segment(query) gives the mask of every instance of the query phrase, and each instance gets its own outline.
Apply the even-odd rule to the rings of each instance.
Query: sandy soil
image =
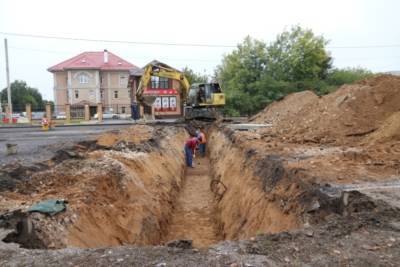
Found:
[[[25,246],[36,248],[48,247],[52,248],[69,247],[90,247],[113,246],[124,244],[159,244],[172,210],[172,204],[180,188],[183,175],[183,154],[181,143],[187,136],[184,129],[177,127],[158,129],[145,126],[137,126],[121,131],[122,136],[137,135],[127,141],[115,139],[113,133],[101,135],[100,140],[112,140],[106,147],[104,142],[90,149],[77,145],[76,150],[68,152],[74,157],[65,159],[49,169],[33,174],[30,179],[19,184],[16,190],[3,192],[0,200],[2,212],[11,212],[17,209],[25,210],[32,204],[43,199],[65,199],[69,201],[67,211],[53,218],[34,213],[29,216],[41,242],[30,242],[30,237],[20,240]]]
[[[197,157],[195,160],[195,168],[186,168],[184,182],[183,186],[175,205],[171,220],[168,227],[166,237],[164,238],[165,242],[176,240],[193,240],[193,246],[198,248],[207,247],[220,241],[222,237],[218,226],[214,196],[210,190],[210,164],[208,158]]]
[[[183,144],[188,135],[181,127],[154,127],[142,126],[125,131],[106,134],[92,144],[78,144],[73,151],[65,151],[43,168],[28,172],[18,171],[15,175],[30,175],[13,189],[0,192],[0,226],[15,231],[3,233],[7,242],[13,241],[36,248],[55,248],[75,246],[93,248],[86,250],[71,248],[59,250],[24,250],[0,242],[0,257],[3,265],[80,265],[169,266],[271,266],[294,265],[325,266],[397,266],[400,259],[399,161],[398,108],[400,92],[400,78],[384,75],[352,85],[347,85],[326,96],[318,97],[310,92],[295,93],[271,105],[251,120],[255,122],[270,122],[272,127],[240,131],[220,123],[208,126],[208,139],[209,159],[198,159],[198,167],[184,173],[183,156]],[[64,198],[70,201],[68,211],[54,217],[24,213],[24,209],[34,202],[49,197]],[[133,247],[129,245],[161,245],[174,239],[192,239],[197,250],[166,247]],[[28,231],[18,222],[24,215],[31,219],[34,234],[26,235]],[[209,245],[224,239],[222,243]],[[188,129],[199,126],[192,124]]]

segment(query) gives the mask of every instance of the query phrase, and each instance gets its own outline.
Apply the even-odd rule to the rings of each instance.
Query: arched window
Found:
[[[83,73],[82,72],[79,76],[79,82],[82,84],[87,84],[89,81],[89,76],[87,74]]]

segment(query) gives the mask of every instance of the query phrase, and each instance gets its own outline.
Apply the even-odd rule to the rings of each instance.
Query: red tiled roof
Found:
[[[74,57],[64,61],[47,69],[50,72],[61,71],[69,69],[89,69],[112,70],[129,70],[133,68],[137,68],[138,67],[121,58],[110,52],[108,52],[108,63],[104,63],[104,52],[103,51],[99,52],[84,52]]]

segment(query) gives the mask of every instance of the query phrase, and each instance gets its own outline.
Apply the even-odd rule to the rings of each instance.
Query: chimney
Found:
[[[108,63],[108,52],[105,48],[104,51],[104,63]]]

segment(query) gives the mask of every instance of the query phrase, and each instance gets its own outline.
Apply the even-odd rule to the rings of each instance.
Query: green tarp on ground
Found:
[[[52,216],[56,214],[65,210],[66,208],[66,204],[67,202],[63,200],[57,200],[51,199],[49,200],[41,201],[31,206],[28,210],[28,212],[38,212],[48,214]]]

